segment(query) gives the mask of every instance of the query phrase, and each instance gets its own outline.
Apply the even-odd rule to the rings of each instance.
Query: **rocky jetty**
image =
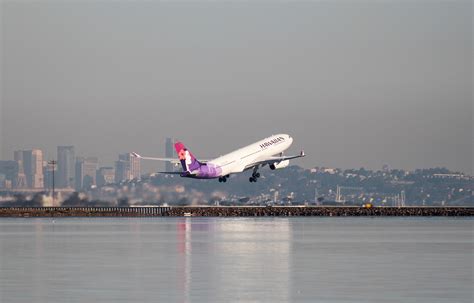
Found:
[[[341,207],[315,206],[301,207],[297,206],[291,207],[206,207],[201,207],[8,207],[0,208],[0,217],[152,217],[156,216],[161,217],[260,217],[317,216],[321,217],[360,216],[464,216],[474,216],[474,207],[404,207],[400,208],[394,207]]]

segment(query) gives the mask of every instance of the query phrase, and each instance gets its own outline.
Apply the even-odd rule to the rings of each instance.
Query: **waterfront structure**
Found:
[[[98,165],[98,157],[89,157],[85,158],[81,157],[76,158],[75,177],[75,186],[76,190],[88,189],[95,185],[96,185],[96,177]]]
[[[97,170],[97,174],[96,178],[97,186],[102,186],[115,183],[115,169],[112,167],[102,167]]]
[[[58,168],[57,173],[57,186],[60,188],[72,188],[75,184],[74,177],[75,179],[75,153],[74,146],[57,146],[57,162]]]
[[[343,203],[346,202],[346,196],[342,194],[343,189],[344,190],[347,190],[353,192],[349,196],[352,200],[357,196],[353,193],[359,194],[363,192],[363,188],[362,187],[358,187],[344,186],[337,185],[336,190],[336,197],[335,202],[339,203]]]
[[[43,161],[43,154],[42,150],[36,149],[31,150],[27,150],[22,152],[23,164],[24,173],[26,177],[27,188],[35,189],[44,188]]]

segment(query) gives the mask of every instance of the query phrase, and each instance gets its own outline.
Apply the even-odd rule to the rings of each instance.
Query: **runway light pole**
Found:
[[[55,166],[57,162],[54,160],[52,160],[48,162],[52,167],[52,192],[53,206],[55,206]]]

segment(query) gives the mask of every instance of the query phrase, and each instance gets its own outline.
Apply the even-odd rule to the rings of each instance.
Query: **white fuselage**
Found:
[[[281,153],[290,147],[293,141],[292,137],[286,134],[279,134],[267,138],[217,158],[210,161],[207,164],[221,169],[220,176],[225,176],[234,173],[238,173],[243,171],[246,169],[254,166],[253,164],[258,163]]]

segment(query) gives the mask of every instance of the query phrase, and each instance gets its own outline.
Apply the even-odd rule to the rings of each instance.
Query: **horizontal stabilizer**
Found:
[[[179,159],[173,158],[166,158],[148,157],[142,156],[137,153],[133,152],[130,154],[136,158],[140,159],[147,160],[161,161],[170,162],[174,164],[180,163]]]
[[[183,174],[183,172],[158,172],[156,173],[162,174],[166,174],[179,175]]]
[[[142,156],[137,153],[133,152],[131,153],[133,157],[144,160],[150,160],[159,161],[170,162],[173,164],[177,164],[181,163],[179,159],[177,158],[166,158],[150,157]],[[210,160],[202,160],[201,163],[205,163],[209,161]]]

